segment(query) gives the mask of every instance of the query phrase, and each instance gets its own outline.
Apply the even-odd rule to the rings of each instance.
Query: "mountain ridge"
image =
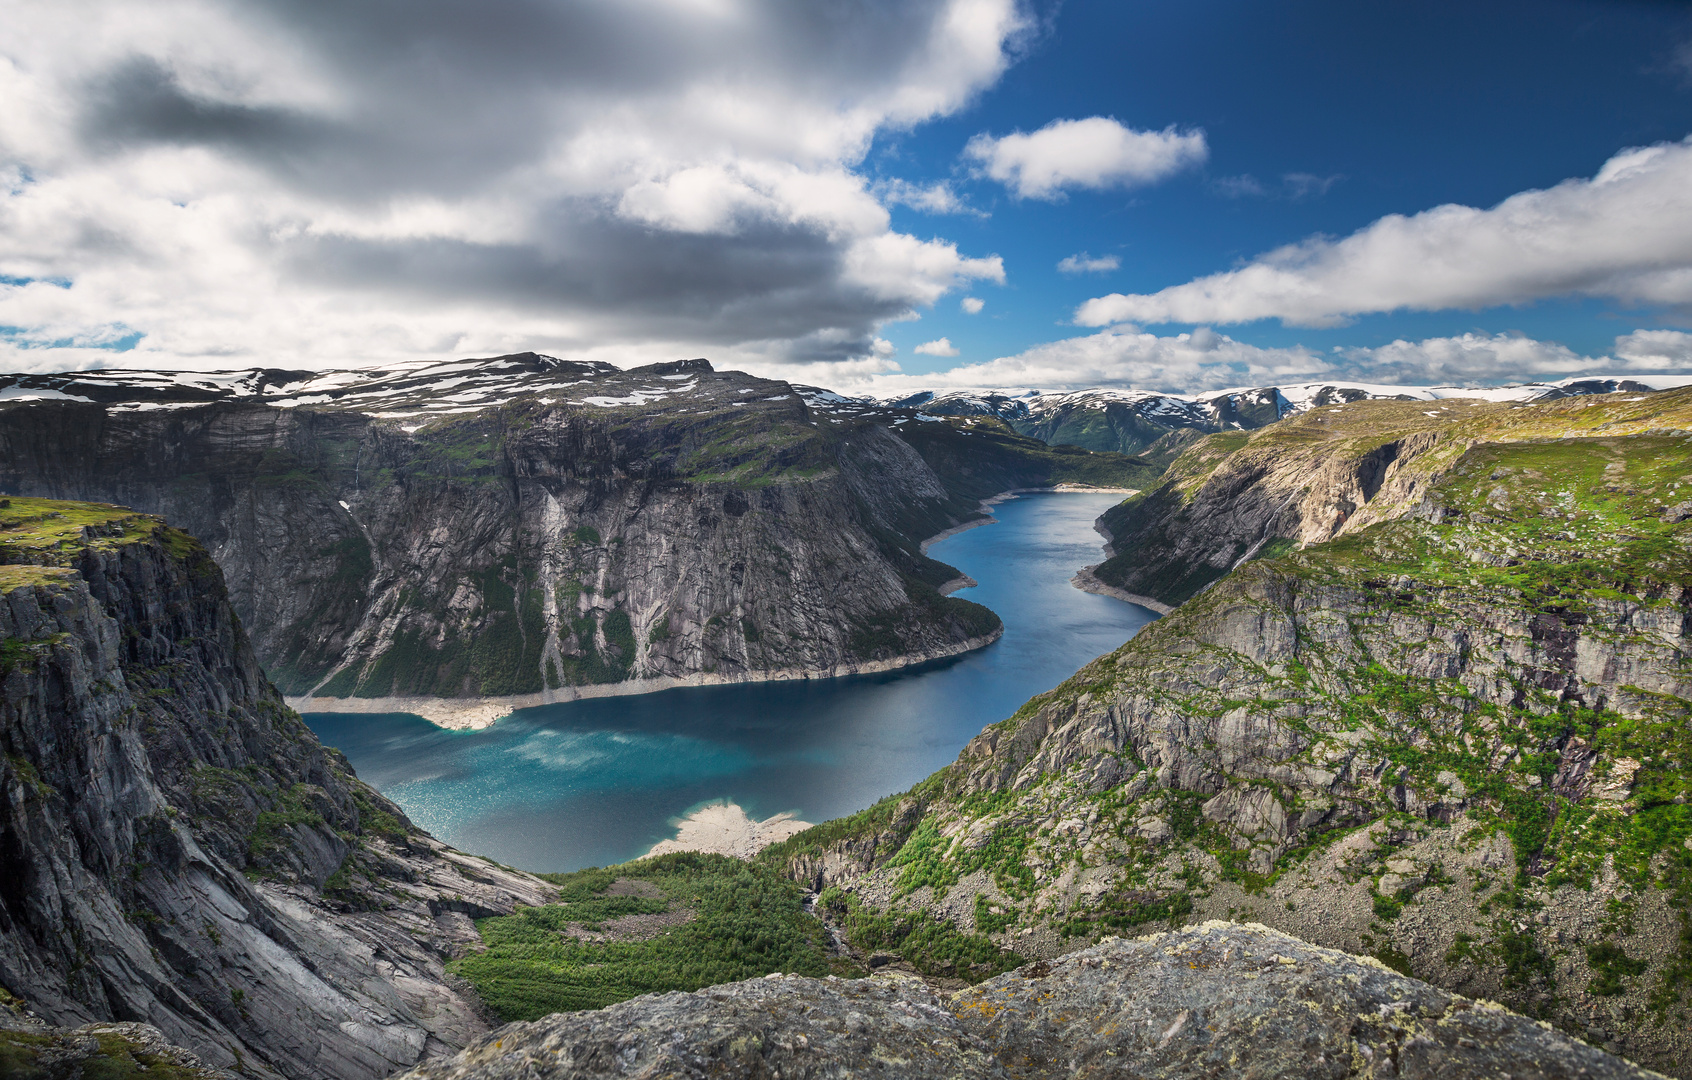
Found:
[[[455,700],[567,700],[585,686],[629,688],[884,669],[952,654],[993,640],[998,617],[969,601],[939,594],[957,572],[922,555],[921,540],[979,515],[977,501],[1007,488],[1075,481],[1134,487],[1157,470],[1134,459],[1042,445],[988,419],[938,420],[684,361],[628,371],[525,355],[360,372],[78,373],[0,377],[0,491],[121,503],[161,514],[205,538],[228,574],[233,598],[273,679],[298,701]],[[445,715],[487,707],[437,705]]]

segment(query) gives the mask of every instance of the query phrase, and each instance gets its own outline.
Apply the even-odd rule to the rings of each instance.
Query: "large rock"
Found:
[[[1442,1080],[1646,1078],[1651,1073],[1491,1003],[1470,1000],[1396,974],[1374,961],[1315,947],[1257,925],[1212,924],[1132,941],[1115,940],[1053,961],[1038,962],[944,999],[911,978],[881,977],[855,982],[776,976],[684,994],[651,995],[595,1012],[570,1013],[503,1027],[458,1054],[407,1073],[408,1080],[586,1080],[597,1077],[681,1078],[994,1077],[1036,1078],[1397,1077]]]

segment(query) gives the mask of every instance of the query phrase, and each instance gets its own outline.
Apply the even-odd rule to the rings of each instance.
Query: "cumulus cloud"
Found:
[[[628,362],[710,352],[728,362],[876,363],[876,328],[973,281],[1003,281],[1002,263],[894,231],[885,207],[900,200],[947,213],[961,205],[945,185],[878,190],[856,171],[873,136],[954,112],[999,78],[1032,24],[1017,0],[870,0],[843,23],[830,4],[784,0],[590,2],[414,0],[320,6],[253,0],[0,0],[7,31],[0,44],[0,305],[1,349],[32,362],[55,349],[63,363],[104,342],[137,342],[122,359],[145,364],[322,364],[526,348]]]
[[[966,145],[965,156],[979,163],[986,175],[1006,185],[1018,198],[1060,199],[1065,188],[1107,189],[1140,186],[1159,181],[1205,160],[1209,150],[1202,130],[1180,131],[1172,126],[1159,131],[1136,131],[1111,118],[1097,116],[1078,120],[1056,120],[1032,133],[1017,132],[996,138],[982,132]]]
[[[1073,275],[1077,274],[1106,272],[1118,269],[1120,265],[1120,257],[1113,255],[1094,257],[1085,251],[1065,257],[1056,266],[1060,272]]]
[[[1161,336],[1128,327],[1114,327],[1097,333],[1042,344],[1017,354],[922,376],[887,372],[862,374],[845,384],[855,389],[887,396],[935,386],[975,388],[1024,387],[1059,390],[1104,386],[1184,393],[1239,387],[1329,380],[1391,385],[1492,385],[1594,374],[1655,374],[1692,372],[1692,333],[1646,329],[1616,338],[1614,356],[1585,356],[1562,345],[1511,334],[1467,334],[1321,352],[1303,346],[1264,347],[1242,342],[1204,326],[1190,333]]]
[[[886,206],[903,205],[932,214],[967,214],[978,217],[987,217],[984,213],[970,206],[944,181],[925,186],[900,179],[877,181],[872,190]]]
[[[959,351],[946,336],[917,346],[912,351],[918,354],[942,357],[953,357],[959,355]]]
[[[1615,343],[1615,355],[1642,369],[1660,369],[1692,368],[1692,333],[1672,330],[1637,330],[1629,334],[1618,337]]]
[[[966,314],[978,314],[984,309],[985,301],[981,298],[973,296],[965,296],[960,301],[960,307]]]
[[[1570,179],[1550,189],[1522,192],[1487,210],[1449,204],[1411,216],[1389,215],[1341,240],[1317,237],[1267,253],[1245,266],[1149,294],[1113,294],[1088,300],[1076,310],[1076,322],[1090,327],[1118,323],[1239,323],[1275,317],[1290,325],[1334,326],[1360,314],[1398,310],[1475,309],[1566,296],[1595,297],[1630,303],[1692,308],[1692,141],[1625,150],[1610,159],[1592,179]]]

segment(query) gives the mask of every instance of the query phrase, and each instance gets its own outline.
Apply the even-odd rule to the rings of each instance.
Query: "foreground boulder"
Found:
[[[730,1077],[811,1078],[877,1075],[893,1077],[1285,1077],[1592,1078],[1648,1077],[1657,1075],[1489,1002],[1474,1001],[1396,974],[1375,961],[1317,947],[1261,926],[1215,922],[1131,941],[1115,939],[1056,960],[1040,961],[944,999],[914,979],[880,977],[855,982],[776,976],[684,994],[652,995],[594,1012],[569,1013],[498,1029],[451,1058],[436,1060],[407,1075],[410,1080],[484,1080],[609,1077]]]

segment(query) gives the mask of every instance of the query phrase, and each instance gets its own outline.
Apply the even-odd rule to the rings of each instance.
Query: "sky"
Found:
[[[685,357],[851,392],[893,394],[923,387],[1133,387],[1178,392],[1317,380],[1476,385],[1579,375],[1692,372],[1692,4],[1681,2],[1354,0],[1068,0],[0,0],[0,370],[363,366],[527,350],[626,365]]]

